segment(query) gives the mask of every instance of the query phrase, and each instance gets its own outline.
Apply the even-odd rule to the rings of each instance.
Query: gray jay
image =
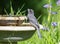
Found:
[[[32,9],[28,9],[28,13],[27,17],[30,23],[37,29],[38,37],[41,38],[42,37],[40,31],[40,29],[49,31],[49,28],[46,27],[38,23],[38,22],[35,16],[34,15],[34,11]]]
[[[32,9],[28,9],[28,13],[27,17],[30,23],[37,29],[38,37],[41,38],[43,36],[41,36],[39,24],[35,16],[34,15],[34,11]]]

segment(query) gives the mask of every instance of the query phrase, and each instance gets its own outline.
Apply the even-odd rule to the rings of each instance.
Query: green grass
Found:
[[[25,16],[25,12],[26,12],[26,10],[22,11],[23,8],[24,8],[25,4],[22,5],[21,8],[18,8],[18,11],[16,13],[14,11],[13,7],[12,7],[12,2],[10,1],[10,13],[7,12],[6,9],[3,10],[5,11],[6,15],[9,15],[9,16]],[[15,13],[15,14],[14,14]]]

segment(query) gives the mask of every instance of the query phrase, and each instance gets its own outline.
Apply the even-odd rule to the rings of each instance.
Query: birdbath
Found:
[[[35,30],[35,28],[28,22],[24,22],[26,21],[24,20],[28,18],[25,16],[18,16],[20,17],[16,16],[11,17],[7,16],[0,16],[0,41],[8,42],[9,41],[14,42],[28,39],[29,38],[34,34]]]

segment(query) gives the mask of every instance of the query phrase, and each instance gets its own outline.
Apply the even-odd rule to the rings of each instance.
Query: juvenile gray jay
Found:
[[[35,16],[34,15],[34,11],[32,9],[28,9],[28,13],[27,17],[30,23],[37,29],[38,37],[41,38],[43,36],[41,36],[39,24]]]

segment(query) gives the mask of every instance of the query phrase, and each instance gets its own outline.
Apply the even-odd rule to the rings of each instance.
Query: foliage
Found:
[[[20,9],[18,7],[18,10],[15,15],[14,12],[12,5],[12,2],[10,0],[10,11],[9,15],[8,13],[5,8],[4,10],[7,15],[12,16],[23,16],[21,15],[25,16],[25,14],[26,10],[22,11],[21,11],[23,8],[25,4],[22,5]]]

